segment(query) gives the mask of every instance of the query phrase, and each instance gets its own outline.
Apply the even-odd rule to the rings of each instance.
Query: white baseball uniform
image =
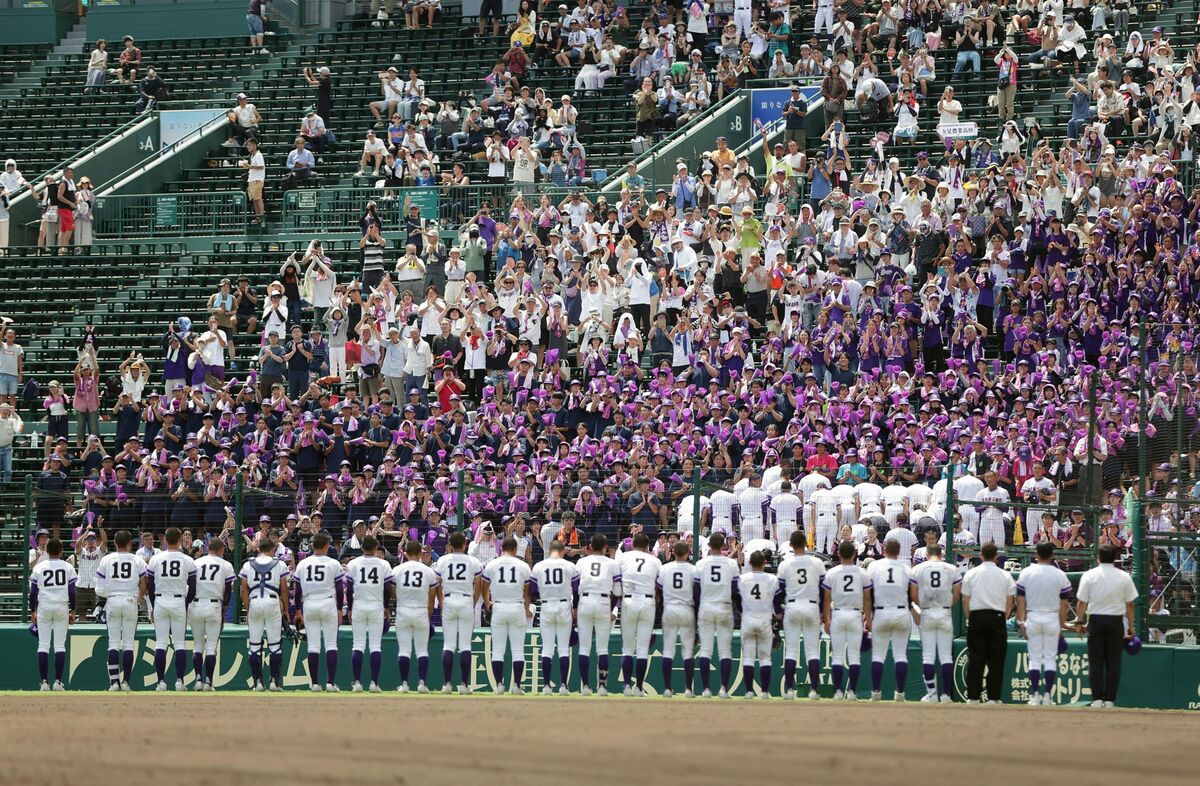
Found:
[[[789,492],[784,492],[772,498],[769,506],[772,516],[772,536],[777,544],[781,546],[789,542],[791,534],[796,531],[800,522],[802,504],[799,497]]]
[[[831,661],[834,666],[848,665],[855,666],[860,665],[860,647],[863,631],[863,613],[864,591],[871,588],[869,577],[856,565],[845,565],[839,564],[829,569],[822,580],[821,587],[830,594],[830,625]]]
[[[811,519],[814,526],[814,548],[821,553],[830,553],[839,527],[840,501],[835,491],[828,488],[819,488],[806,498],[810,501]]]
[[[209,655],[216,654],[226,606],[236,574],[231,564],[222,557],[207,555],[196,560],[196,596],[189,610],[188,618],[192,631],[194,653]]]
[[[343,580],[343,569],[341,563],[331,556],[314,554],[303,559],[297,566],[294,573],[298,593],[300,597],[308,652],[329,651],[338,651],[338,634],[340,605],[339,600],[339,586]]]
[[[276,558],[259,554],[244,564],[239,575],[248,587],[249,605],[247,612],[247,625],[249,649],[252,654],[260,653],[264,636],[270,653],[274,655],[282,652],[282,613],[280,605],[281,582],[290,575],[285,564]]]
[[[384,558],[364,555],[353,559],[346,565],[347,587],[351,595],[350,606],[353,652],[381,652],[385,611],[386,587],[392,584],[391,566]]]
[[[752,571],[737,577],[736,583],[742,607],[741,628],[741,640],[742,662],[744,666],[760,663],[770,666],[772,655],[772,618],[776,596],[782,592],[781,580],[775,575],[760,571]]]
[[[990,541],[1000,546],[1005,545],[1006,537],[1004,522],[1004,515],[1006,508],[993,505],[981,506],[977,512],[979,521],[978,528],[979,543],[985,544]],[[994,489],[983,488],[977,492],[974,501],[978,503],[986,502],[1003,504],[1011,501],[1008,491],[1002,487],[998,486]]]
[[[449,553],[440,557],[434,567],[441,581],[443,596],[441,612],[443,636],[443,649],[452,652],[470,652],[475,623],[474,610],[474,601],[477,579],[482,574],[483,566],[478,559],[463,553]]]
[[[525,635],[528,623],[525,599],[526,588],[532,578],[532,571],[525,561],[505,554],[487,563],[482,572],[482,579],[488,585],[492,605],[491,627],[492,635],[492,646],[491,659],[493,663],[504,661],[506,646],[513,663],[524,663],[524,649]]]
[[[917,543],[917,537],[909,528],[893,526],[887,533],[885,539],[885,543],[889,541],[897,541],[900,545],[900,552],[897,560],[907,566],[911,566],[913,551]]]
[[[711,659],[715,637],[718,657],[723,660],[732,658],[732,633],[733,629],[732,592],[734,581],[740,573],[739,565],[733,559],[716,553],[700,560],[695,564],[695,582],[699,584],[700,594],[697,622],[699,637],[698,657]]]
[[[882,515],[891,527],[895,527],[900,514],[907,512],[909,496],[907,487],[896,484],[892,484],[883,488],[881,494]]]
[[[196,575],[195,563],[191,557],[178,551],[162,551],[152,557],[148,564],[148,579],[153,582],[152,605],[157,650],[166,650],[169,642],[177,651],[183,651],[186,645],[187,612],[187,602],[194,591]]]
[[[710,531],[730,534],[734,531],[732,519],[733,511],[738,505],[738,498],[734,493],[721,489],[717,489],[709,496],[710,522]]]
[[[803,638],[806,661],[819,660],[821,631],[820,589],[822,579],[826,572],[824,564],[819,558],[806,554],[799,554],[785,559],[777,568],[777,576],[784,582],[785,606],[783,625],[785,638],[785,660],[799,661],[800,643]]]
[[[591,654],[594,634],[596,656],[608,656],[610,647],[611,629],[613,624],[611,600],[616,584],[622,581],[621,569],[615,560],[603,555],[589,554],[578,561],[579,602],[577,616],[579,635],[579,655],[585,657]],[[581,676],[586,681],[590,678],[586,674]]]
[[[1057,672],[1058,641],[1062,633],[1059,611],[1061,602],[1070,597],[1071,583],[1065,573],[1053,564],[1034,563],[1024,568],[1017,577],[1016,590],[1018,596],[1024,596],[1026,610],[1025,631],[1028,644],[1029,670]]]
[[[541,658],[568,657],[570,653],[570,634],[572,623],[573,582],[577,574],[577,565],[561,558],[557,557],[543,560],[533,567],[532,574],[533,583],[537,587],[540,601],[539,621],[542,643]]]
[[[673,659],[678,642],[685,660],[690,661],[694,655],[696,623],[694,606],[695,568],[689,561],[672,561],[662,566],[658,572],[657,583],[663,595],[662,637],[662,658]]]
[[[53,642],[54,652],[65,652],[70,613],[73,607],[77,574],[73,566],[60,559],[48,558],[38,563],[30,572],[30,595],[36,595],[36,607],[38,632],[38,653],[49,653]],[[64,675],[59,674],[57,678],[61,681]]]
[[[911,576],[910,570],[902,560],[886,558],[872,561],[867,573],[872,590],[873,613],[872,624],[872,662],[883,663],[890,646],[894,663],[906,663],[908,643],[911,635],[912,619],[910,610],[909,591]],[[897,685],[897,691],[903,691],[903,686]]]
[[[751,486],[738,493],[738,505],[740,513],[740,529],[742,542],[746,542],[753,539],[760,539],[766,536],[765,519],[765,511],[770,499],[764,488]]]
[[[110,650],[134,651],[135,647],[136,628],[138,612],[138,600],[141,593],[141,582],[147,571],[146,563],[132,552],[111,552],[103,557],[97,568],[96,594],[105,600],[106,623]]]
[[[396,597],[395,631],[398,648],[398,657],[407,658],[414,649],[416,657],[428,657],[428,648],[430,620],[429,608],[431,591],[435,591],[439,580],[435,570],[418,560],[409,559],[394,568],[392,574]]]
[[[655,594],[658,576],[662,564],[659,559],[644,551],[632,551],[621,554],[617,561],[622,596],[620,618],[623,656],[648,660],[656,610]]]
[[[954,586],[960,584],[962,579],[957,567],[940,559],[924,561],[914,568],[910,582],[917,587],[921,619],[919,629],[922,646],[922,659],[924,664],[931,665],[938,661],[944,664],[952,663],[952,648],[953,626],[951,610]]]

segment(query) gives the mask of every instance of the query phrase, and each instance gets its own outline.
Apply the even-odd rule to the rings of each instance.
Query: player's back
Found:
[[[664,606],[675,605],[694,607],[694,591],[695,567],[689,562],[677,560],[667,563],[660,568],[656,584],[662,589]]]
[[[395,587],[397,607],[414,608],[428,608],[429,590],[437,586],[438,578],[433,569],[418,560],[408,560],[392,569],[392,577]]]
[[[577,565],[559,557],[554,557],[539,561],[532,570],[532,577],[537,586],[540,598],[544,601],[557,601],[571,599],[573,595],[572,583],[577,573]]]
[[[918,604],[923,608],[950,608],[953,598],[953,586],[961,582],[961,574],[956,566],[941,560],[928,560],[914,568],[912,581],[918,587]]]
[[[815,602],[820,602],[820,583],[826,572],[824,563],[819,559],[806,553],[786,558],[778,567],[777,574],[784,582],[785,593],[788,601],[809,600]]]
[[[1069,598],[1071,587],[1070,581],[1064,572],[1054,565],[1050,564],[1033,563],[1024,568],[1017,578],[1016,587],[1018,595],[1024,595],[1027,611],[1058,611],[1062,599]]]
[[[363,556],[352,559],[347,565],[346,571],[352,586],[354,606],[382,607],[385,599],[385,587],[391,580],[391,565],[379,556]]]
[[[908,606],[911,575],[909,568],[900,560],[886,558],[873,561],[869,569],[868,574],[872,589],[874,606],[888,609]]]
[[[519,602],[524,600],[525,587],[532,577],[532,571],[526,562],[510,555],[503,555],[489,562],[484,568],[482,575],[488,585],[492,602]]]
[[[231,564],[223,558],[211,555],[206,555],[195,560],[196,576],[196,598],[203,599],[224,600],[228,585],[233,581],[235,574]]]
[[[39,604],[48,604],[65,606],[69,605],[71,584],[77,582],[77,574],[73,566],[61,559],[47,558],[39,563],[31,570],[30,579],[31,590],[36,587]]]
[[[294,572],[295,580],[299,583],[303,600],[330,600],[336,597],[338,582],[342,579],[343,569],[339,561],[327,555],[311,555],[300,561]]]
[[[830,569],[826,574],[821,586],[830,593],[831,609],[850,609],[861,610],[863,606],[863,590],[870,587],[869,581],[859,565],[849,565],[839,564]]]
[[[154,593],[160,597],[168,597],[176,596],[181,599],[186,597],[188,589],[188,578],[195,575],[195,564],[191,557],[178,551],[161,551],[152,558],[148,566],[148,571],[154,582]]]
[[[465,553],[449,553],[440,557],[435,564],[434,569],[441,579],[444,595],[463,595],[473,598],[476,578],[482,573],[483,567],[479,560]]]
[[[723,489],[719,489],[709,496],[709,502],[713,519],[727,524],[731,518],[733,509],[737,506],[738,499],[736,495]]]
[[[622,585],[622,594],[627,597],[639,595],[654,597],[659,572],[662,564],[659,559],[644,551],[630,551],[622,554],[617,561]]]
[[[581,595],[612,595],[614,583],[622,580],[620,568],[615,560],[603,555],[589,554],[578,561],[577,565],[579,577],[579,590]]]
[[[795,523],[800,507],[800,499],[795,495],[789,492],[784,492],[774,497],[770,503],[770,508],[774,513],[776,520]]]
[[[120,595],[136,596],[140,587],[141,580],[147,571],[146,562],[132,552],[112,552],[103,557],[97,569],[97,587],[105,598]]]
[[[775,575],[761,571],[757,572],[751,571],[738,577],[737,584],[742,607],[743,618],[750,617],[768,617],[774,612],[774,599],[780,588],[780,579]]]
[[[732,589],[734,581],[740,571],[736,561],[723,555],[711,555],[698,561],[695,567],[695,576],[700,586],[700,606],[713,605],[724,605],[732,603]]]
[[[289,575],[286,565],[276,558],[259,554],[243,565],[240,575],[248,584],[250,600],[269,599],[278,600],[282,579]]]

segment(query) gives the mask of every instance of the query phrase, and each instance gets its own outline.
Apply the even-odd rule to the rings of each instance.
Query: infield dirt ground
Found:
[[[0,694],[0,784],[107,784],[204,785],[377,784],[604,784],[608,786],[794,783],[861,784],[1005,783],[1010,784],[1195,784],[1200,716],[1174,712],[990,706],[719,700],[391,695],[237,694],[214,695],[66,693],[48,694]]]

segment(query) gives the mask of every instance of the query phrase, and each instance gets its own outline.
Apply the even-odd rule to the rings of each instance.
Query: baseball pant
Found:
[[[398,656],[406,659],[415,646],[415,657],[427,657],[429,649],[429,615],[426,607],[400,607],[396,609],[395,630],[398,648]]]
[[[572,621],[571,606],[569,599],[543,600],[540,605],[539,628],[542,641],[541,658],[559,657],[570,657],[570,634]]]
[[[772,659],[772,628],[770,616],[743,616],[741,631],[741,652],[743,665],[754,665],[757,661],[769,665]]]
[[[626,597],[622,604],[620,621],[622,641],[622,656],[634,656],[641,659],[648,659],[651,639],[653,634],[655,611],[655,603],[653,598],[638,596]]]
[[[443,650],[453,652],[470,652],[475,622],[473,604],[469,596],[459,595],[444,596],[442,610]]]
[[[816,520],[814,549],[824,554],[830,553],[833,545],[838,527],[836,514],[831,513],[819,513]]]
[[[1000,700],[1007,644],[1007,633],[1005,627],[1005,614],[999,610],[972,609],[968,618],[967,643],[968,651],[967,674],[967,696],[969,700],[981,700],[984,687],[984,672],[987,671],[987,694],[990,699]]]
[[[351,623],[352,631],[352,650],[359,652],[380,652],[382,639],[384,616],[382,607],[361,607],[356,604],[352,611]]]
[[[344,379],[347,377],[346,354],[346,350],[344,345],[340,347],[329,346],[329,353],[330,375]]]
[[[270,652],[281,652],[282,619],[280,606],[277,600],[271,598],[251,599],[247,617],[247,627],[250,652],[260,652],[262,643],[265,636]]]
[[[837,666],[848,665],[857,667],[860,663],[861,642],[863,631],[863,613],[857,609],[836,609],[831,612],[830,630],[831,652],[831,664]]]
[[[156,642],[156,649],[167,649],[168,642],[181,652],[186,647],[186,609],[182,599],[161,597],[156,600],[153,613]]]
[[[208,655],[216,655],[222,624],[222,604],[220,599],[198,599],[192,604],[188,618],[192,631],[194,653]]]
[[[338,650],[338,612],[334,598],[317,598],[310,600],[304,600],[303,612],[308,652],[317,652],[322,650],[328,652]]]
[[[783,622],[785,638],[785,659],[799,662],[800,642],[803,637],[805,661],[819,660],[821,635],[819,607],[815,601],[800,599],[795,601],[789,601],[785,610]]]
[[[979,540],[980,528],[980,517],[979,513],[975,511],[973,505],[959,504],[955,508],[960,514],[963,520],[963,528],[969,531],[976,537],[976,541],[982,545],[983,541]],[[944,501],[942,505],[944,510]]]
[[[115,595],[108,598],[105,606],[108,641],[110,650],[134,651],[136,642],[136,630],[138,611],[136,599],[133,595]]]
[[[833,10],[832,5],[819,7],[816,12],[815,20],[814,35],[819,36],[823,30],[828,33],[832,33]]]
[[[736,9],[734,15],[734,21],[738,28],[739,38],[743,39],[749,37],[753,29],[752,12],[748,7],[747,9]]]
[[[990,520],[981,520],[979,527],[979,537],[978,542],[982,545],[990,541],[994,542],[997,546],[1005,546],[1006,536],[1003,520]]]
[[[765,537],[764,523],[762,519],[742,519],[740,523],[742,542],[745,543],[753,539],[761,539]]]
[[[725,604],[710,604],[700,606],[697,622],[699,637],[698,657],[710,659],[713,649],[713,640],[715,636],[718,656],[721,660],[731,659],[732,653],[733,616],[731,605]]]
[[[662,658],[673,658],[676,650],[676,644],[678,641],[684,660],[690,660],[694,653],[696,633],[695,614],[691,607],[675,604],[665,606],[662,621]]]
[[[1029,612],[1026,618],[1025,629],[1028,646],[1029,671],[1057,671],[1058,640],[1061,634],[1061,629],[1058,612]]]
[[[937,662],[944,664],[952,663],[953,624],[950,609],[922,609],[921,620],[919,627],[919,632],[922,645],[922,658],[923,664],[932,665]]]
[[[608,596],[600,596],[593,598],[582,598],[579,604],[577,618],[579,634],[579,655],[588,657],[592,651],[593,631],[595,639],[595,648],[597,656],[608,656],[610,646],[612,622],[611,606]]]
[[[776,521],[774,527],[774,532],[776,543],[781,547],[790,542],[791,535],[797,530],[797,525],[795,521],[790,522]]]
[[[872,662],[884,663],[890,645],[894,663],[907,663],[907,649],[911,634],[912,620],[910,611],[898,609],[881,609],[874,612],[872,623]]]
[[[732,534],[734,531],[731,519],[717,519],[712,522],[710,531],[714,533],[719,532],[726,534]],[[690,528],[687,532],[691,532]]]
[[[65,605],[53,605],[41,604],[37,609],[38,618],[37,622],[38,630],[38,653],[50,653],[52,640],[55,652],[65,652],[69,618],[69,608]],[[63,675],[59,673],[59,679],[62,680]]]
[[[525,604],[520,600],[510,602],[498,602],[493,605],[491,622],[492,644],[491,659],[493,663],[503,661],[507,650],[511,655],[513,664],[524,663],[524,645],[527,622]]]

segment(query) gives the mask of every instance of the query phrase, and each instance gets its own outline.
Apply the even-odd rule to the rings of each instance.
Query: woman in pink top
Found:
[[[85,365],[83,357],[77,364],[74,373],[75,388],[73,406],[76,412],[76,440],[77,448],[81,448],[86,434],[99,434],[99,376],[94,355],[92,355],[90,364]]]

